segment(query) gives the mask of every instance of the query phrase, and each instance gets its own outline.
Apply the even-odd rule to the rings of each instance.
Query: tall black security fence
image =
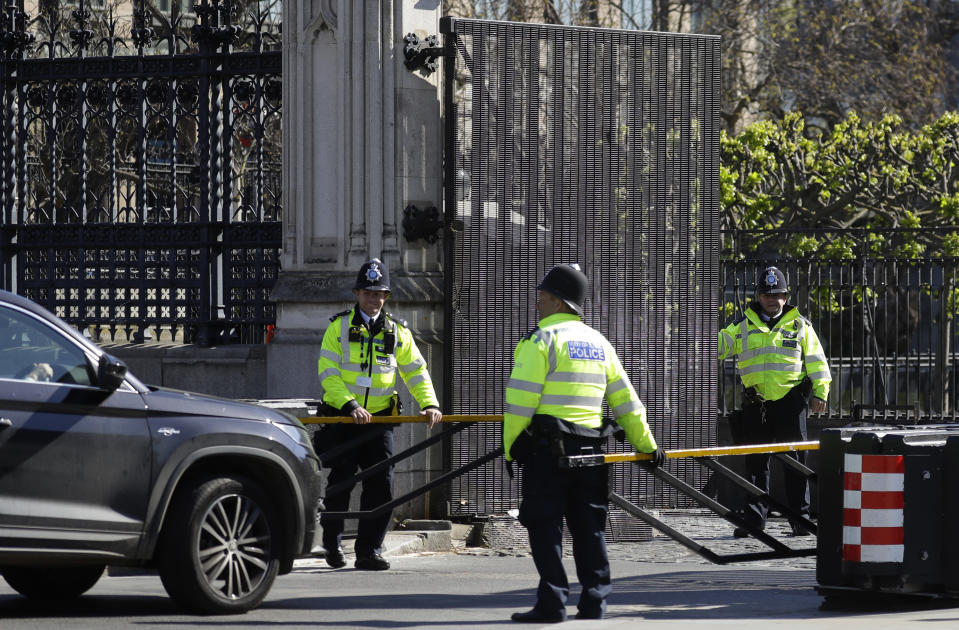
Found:
[[[268,297],[278,271],[281,236],[280,147],[281,87],[280,2],[213,0],[88,0],[26,3],[35,15],[26,13],[23,0],[0,0],[0,31],[3,126],[0,141],[0,172],[3,178],[0,277],[3,287],[31,298],[102,341],[159,339],[201,343],[262,341],[265,327],[276,319]]]
[[[714,37],[466,20],[445,20],[446,213],[455,230],[447,240],[448,350],[448,397],[454,413],[501,414],[514,345],[536,325],[535,284],[553,264],[579,262],[592,281],[584,320],[610,337],[647,408],[654,432],[665,448],[714,445],[718,366],[715,351],[719,240],[718,165],[720,41]],[[451,489],[453,514],[502,513],[518,504],[518,486],[498,460],[461,479]],[[676,504],[677,497],[624,467],[614,469],[613,490],[643,505]],[[500,444],[500,429],[496,426],[451,440],[453,465],[472,460]],[[672,461],[670,467],[695,486],[701,473],[695,467]]]
[[[775,264],[785,273],[792,292],[790,300],[811,321],[825,348],[833,378],[826,413],[818,417],[823,423],[844,424],[857,420],[899,423],[956,421],[959,377],[959,341],[955,322],[959,311],[959,259],[947,255],[950,240],[959,241],[953,229],[906,229],[872,230],[824,230],[725,231],[727,247],[722,265],[721,327],[727,324],[755,299],[755,285],[763,268]],[[720,397],[720,413],[726,415],[741,404],[742,388],[736,375],[734,359],[724,361]]]

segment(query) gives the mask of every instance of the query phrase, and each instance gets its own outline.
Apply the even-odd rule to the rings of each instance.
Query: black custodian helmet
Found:
[[[785,276],[778,268],[772,266],[765,269],[762,273],[757,288],[757,294],[772,294],[789,293],[789,291]]]
[[[358,274],[354,289],[361,289],[371,291],[390,291],[389,282],[389,274],[388,269],[382,261],[376,257],[363,264]]]
[[[572,264],[554,266],[546,275],[536,288],[547,291],[562,300],[579,315],[583,315],[583,306],[588,286],[588,280],[586,276],[580,269],[578,265]]]

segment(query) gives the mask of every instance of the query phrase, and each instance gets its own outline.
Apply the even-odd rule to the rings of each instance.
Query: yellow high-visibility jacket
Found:
[[[771,330],[753,307],[747,308],[744,315],[718,333],[718,351],[720,360],[736,355],[739,374],[745,388],[753,387],[766,400],[774,401],[782,398],[808,375],[812,383],[813,396],[826,400],[832,379],[825,354],[818,337],[810,322],[800,315],[794,306],[786,305],[782,316]]]
[[[514,355],[514,365],[506,388],[506,406],[503,429],[503,442],[507,459],[512,460],[510,449],[521,432],[529,426],[534,414],[548,414],[587,428],[600,429],[602,425],[602,403],[605,396],[619,425],[623,428],[630,443],[640,452],[652,452],[658,447],[647,423],[645,407],[634,390],[613,347],[602,334],[586,325],[574,314],[558,313],[540,320],[539,326],[517,345]]]
[[[426,364],[413,339],[412,334],[403,321],[395,319],[384,311],[380,317],[385,318],[377,333],[371,337],[370,330],[365,324],[357,306],[353,309],[334,316],[324,335],[318,365],[319,378],[324,391],[323,401],[340,410],[353,401],[351,408],[359,405],[374,413],[388,408],[395,390],[396,374],[398,370],[408,389],[421,408],[438,407],[438,402]]]

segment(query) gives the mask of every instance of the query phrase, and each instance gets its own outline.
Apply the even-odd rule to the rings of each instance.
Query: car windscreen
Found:
[[[82,349],[27,312],[0,305],[0,378],[42,382],[55,382],[67,384],[92,385],[95,378],[91,365]]]

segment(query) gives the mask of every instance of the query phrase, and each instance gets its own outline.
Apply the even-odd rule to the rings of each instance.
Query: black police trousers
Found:
[[[571,536],[577,576],[582,589],[577,608],[583,617],[601,618],[605,612],[606,600],[612,589],[605,535],[608,506],[608,472],[605,466],[562,469],[558,467],[558,458],[545,448],[524,460],[522,467],[522,500],[518,519],[528,530],[532,556],[540,578],[535,609],[545,616],[565,616],[565,607],[569,592],[569,584],[563,564],[562,539],[564,517]],[[566,455],[574,455],[579,453],[567,440]]]
[[[795,387],[783,399],[743,405],[740,434],[735,441],[739,444],[783,443],[807,440],[807,402],[801,387]],[[793,470],[785,468],[784,475],[785,505],[802,516],[808,516],[810,504],[809,485],[807,479]],[[745,455],[745,478],[760,489],[768,493],[770,486],[770,453]],[[750,498],[742,514],[748,523],[759,528],[765,527],[768,510],[766,503]],[[787,455],[804,463],[805,452],[794,452]]]
[[[371,437],[331,460],[327,488],[346,483],[343,490],[324,498],[327,511],[348,511],[350,495],[357,482],[353,479],[358,470],[364,470],[394,455],[393,427],[374,424],[365,425],[345,424],[334,424],[323,428],[323,436],[325,449],[361,436]],[[392,520],[392,510],[375,517],[359,519],[354,549],[357,556],[368,556],[381,552],[382,544]],[[363,480],[359,510],[364,511],[371,510],[393,499],[392,491],[394,467],[391,466]],[[340,518],[331,518],[321,513],[322,542],[324,549],[334,549],[341,546],[345,522]],[[391,414],[391,409],[372,414],[379,416]]]

